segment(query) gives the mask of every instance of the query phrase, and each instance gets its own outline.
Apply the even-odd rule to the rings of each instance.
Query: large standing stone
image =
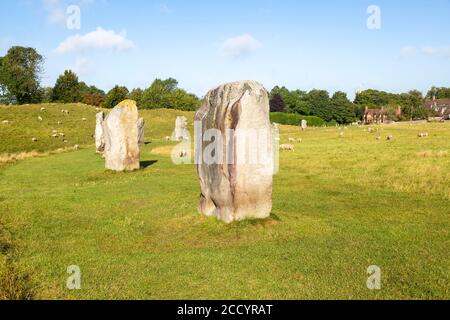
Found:
[[[138,110],[135,101],[129,100],[125,100],[120,103],[113,109],[104,122],[104,128],[105,150],[104,154],[106,162],[106,168],[115,171],[130,171],[140,169],[140,152],[138,142],[138,128],[137,124],[138,120]]]
[[[183,116],[180,116],[176,118],[175,127],[175,129],[172,135],[171,140],[173,141],[177,141],[190,140],[190,135],[188,129],[187,130],[188,125],[187,118]]]
[[[145,122],[144,118],[139,118],[138,121],[137,125],[138,127],[138,144],[141,145],[145,143]]]
[[[270,216],[272,207],[272,186],[274,166],[273,134],[269,116],[269,101],[267,92],[262,85],[254,81],[243,81],[223,85],[208,93],[195,117],[196,123],[195,150],[198,175],[200,179],[201,195],[199,211],[208,216],[214,216],[227,223],[248,219],[259,218],[263,219]],[[213,154],[225,152],[220,156],[220,163],[215,163],[205,160],[210,151],[211,144],[220,140],[223,142]],[[209,139],[214,132],[220,132],[221,138]]]
[[[99,153],[103,153],[105,147],[104,136],[103,127],[104,119],[105,117],[104,112],[99,112],[101,113],[96,114],[96,121],[95,136],[95,140],[96,152]]]

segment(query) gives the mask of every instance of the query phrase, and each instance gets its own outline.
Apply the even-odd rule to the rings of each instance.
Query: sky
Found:
[[[450,0],[407,1],[399,0],[318,0],[314,1],[284,0],[89,0],[0,0],[0,56],[5,54],[9,46],[18,45],[36,48],[45,58],[42,82],[43,86],[53,86],[58,76],[66,69],[73,69],[82,81],[107,91],[117,84],[124,85],[131,89],[136,87],[147,88],[155,78],[173,77],[179,81],[179,86],[202,97],[207,91],[223,83],[248,79],[260,81],[268,90],[277,85],[300,90],[325,89],[331,92],[345,91],[352,99],[356,91],[370,88],[395,92],[405,92],[412,89],[418,89],[425,93],[432,86],[450,86]]]

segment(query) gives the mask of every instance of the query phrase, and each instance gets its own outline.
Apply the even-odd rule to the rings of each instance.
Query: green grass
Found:
[[[274,180],[274,204],[272,218],[262,221],[248,221],[227,225],[198,214],[196,209],[200,190],[194,166],[174,166],[164,150],[168,150],[164,137],[169,135],[176,115],[183,114],[192,120],[193,114],[165,110],[143,112],[150,130],[151,142],[143,147],[141,158],[149,165],[139,172],[115,174],[104,170],[104,162],[91,147],[78,151],[33,158],[0,168],[0,220],[7,230],[4,243],[14,247],[14,268],[30,278],[23,286],[32,284],[33,298],[94,299],[136,298],[145,299],[450,299],[450,124],[400,124],[378,128],[383,140],[376,140],[378,133],[368,133],[357,127],[348,128],[340,138],[338,128],[312,128],[304,132],[292,127],[281,127],[283,144],[290,138],[303,138],[294,152],[281,152],[281,168]],[[366,270],[369,265],[379,265],[382,271],[382,291],[369,291],[366,286]],[[82,291],[70,291],[65,287],[67,278],[66,267],[77,264],[82,269]],[[80,135],[80,144],[92,144],[90,137],[94,123],[89,118],[89,127],[82,129],[88,136]],[[1,152],[12,150],[11,141],[1,143]],[[431,135],[419,140],[417,134],[426,131]],[[10,114],[11,119],[21,120],[20,115]],[[394,141],[386,141],[386,135],[394,135]],[[93,117],[95,110],[84,109]]]

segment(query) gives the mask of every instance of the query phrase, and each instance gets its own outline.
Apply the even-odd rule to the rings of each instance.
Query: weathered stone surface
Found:
[[[304,130],[306,130],[308,126],[307,123],[307,121],[306,120],[302,120],[301,123],[301,128]]]
[[[95,136],[95,140],[96,152],[99,153],[103,153],[105,147],[104,134],[103,127],[105,116],[104,112],[99,112],[101,113],[96,114],[96,121]]]
[[[190,140],[190,134],[187,128],[188,126],[187,118],[183,116],[180,116],[176,118],[175,127],[175,129],[171,137],[172,142],[173,141],[177,141]]]
[[[138,127],[138,144],[141,145],[145,143],[145,122],[144,118],[139,118],[138,121],[137,125]]]
[[[107,117],[104,122],[104,132],[105,148],[104,155],[107,169],[117,171],[130,171],[140,169],[140,152],[138,142],[138,128],[137,124],[138,120],[138,110],[135,101],[129,100],[125,100],[115,107]]]
[[[272,189],[274,164],[273,135],[272,128],[269,118],[269,101],[267,92],[262,85],[254,81],[243,81],[223,85],[213,90],[208,93],[195,117],[196,123],[195,151],[198,175],[200,180],[201,192],[199,211],[208,216],[214,216],[227,223],[248,219],[263,219],[270,216],[272,207]],[[222,138],[223,154],[219,163],[212,163],[205,161],[205,152],[213,142],[209,143],[212,139],[205,138],[205,133],[211,132],[211,128],[220,133]],[[248,138],[244,132],[263,132],[262,136]],[[248,155],[252,156],[257,155],[257,161],[242,161]],[[200,122],[202,127],[197,131]]]

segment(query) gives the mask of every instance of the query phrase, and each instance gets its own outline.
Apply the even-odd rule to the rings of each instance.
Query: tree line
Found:
[[[35,49],[15,46],[9,49],[5,56],[0,58],[0,103],[17,104],[44,103],[80,103],[107,108],[112,108],[125,99],[131,99],[136,100],[140,108],[151,109],[168,108],[189,111],[196,111],[200,104],[200,100],[197,96],[179,88],[177,80],[171,78],[163,80],[157,78],[147,89],[136,88],[130,91],[126,87],[117,85],[107,93],[92,85],[88,85],[84,82],[80,81],[76,73],[71,70],[66,70],[58,78],[53,87],[42,87],[40,83],[44,58]]]
[[[292,113],[307,116],[314,116],[319,117],[329,123],[335,122],[339,124],[347,124],[362,119],[366,107],[373,109],[377,109],[384,108],[389,119],[394,121],[427,119],[430,115],[430,110],[425,107],[425,101],[434,98],[439,99],[450,98],[450,88],[439,87],[432,87],[425,96],[418,90],[412,90],[406,93],[395,94],[377,90],[370,89],[359,92],[356,95],[354,101],[349,100],[346,93],[338,91],[331,96],[326,90],[319,90],[315,89],[308,92],[299,90],[295,90],[291,91],[284,87],[275,86],[270,93],[270,104],[271,112],[277,112]]]
[[[178,81],[172,78],[164,79],[157,79],[146,89],[136,88],[130,91],[126,87],[117,85],[108,92],[102,90],[79,80],[78,76],[72,70],[67,70],[57,78],[54,87],[41,87],[40,80],[43,68],[44,57],[38,53],[35,49],[16,46],[9,49],[6,55],[0,58],[0,103],[19,104],[60,102],[67,103],[81,102],[90,105],[112,108],[124,99],[134,99],[141,108],[148,109],[166,108],[190,111],[196,111],[200,105],[200,98],[178,87]],[[429,111],[424,105],[425,100],[435,97],[439,99],[450,98],[450,88],[444,88],[432,87],[425,96],[418,90],[412,90],[406,93],[396,94],[370,89],[357,93],[355,98],[352,102],[344,92],[339,91],[331,95],[328,91],[315,89],[308,92],[300,90],[290,90],[285,87],[275,86],[270,93],[270,106],[271,112],[294,114],[319,118],[328,123],[347,124],[361,119],[365,108],[385,108],[389,118],[395,120],[426,119],[429,115]]]

